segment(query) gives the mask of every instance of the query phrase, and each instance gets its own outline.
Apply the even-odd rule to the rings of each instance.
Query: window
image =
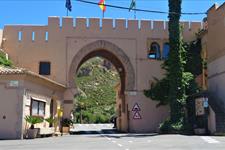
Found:
[[[18,41],[21,41],[22,39],[22,31],[19,31],[18,34]]]
[[[32,41],[35,41],[35,32],[32,32]]]
[[[160,59],[161,55],[160,57],[160,47],[158,43],[154,42],[153,42],[150,47],[150,49],[148,53],[148,58],[153,59]]]
[[[50,75],[50,72],[51,66],[50,62],[40,62],[39,67],[39,74],[42,75]]]
[[[170,48],[168,43],[165,43],[163,47],[163,53],[162,57],[163,59],[167,59],[169,54],[169,50]]]
[[[48,41],[48,36],[49,36],[48,32],[45,32],[45,41]]]
[[[31,112],[30,110],[31,115],[36,116],[44,116],[45,114],[45,104],[47,103],[33,99],[31,99]]]

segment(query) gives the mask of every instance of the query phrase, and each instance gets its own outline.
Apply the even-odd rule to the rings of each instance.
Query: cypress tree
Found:
[[[161,124],[160,123],[160,128],[161,132],[167,133],[182,132],[189,132],[191,129],[185,117],[186,102],[187,96],[199,92],[199,88],[195,82],[193,72],[197,74],[196,70],[201,70],[201,65],[198,65],[196,69],[189,66],[193,61],[201,63],[201,58],[197,57],[193,59],[193,50],[190,49],[196,48],[199,51],[202,47],[193,45],[190,47],[188,43],[186,43],[186,49],[184,46],[182,35],[182,29],[180,25],[181,7],[182,0],[169,0],[169,40],[170,50],[168,59],[164,61],[162,68],[166,70],[166,74],[164,78],[160,79],[155,79],[156,82],[153,82],[150,89],[143,91],[145,95],[153,100],[158,101],[157,107],[164,105],[170,105],[170,118],[166,120]],[[189,50],[189,54],[187,54],[186,50]]]
[[[170,103],[171,115],[170,113],[171,119],[171,123],[183,122],[184,116],[184,111],[183,107],[185,103],[186,99],[185,92],[185,86],[183,77],[184,75],[184,66],[185,62],[184,57],[185,51],[183,47],[180,22],[181,10],[181,6],[182,0],[169,0],[169,39],[170,51],[169,55],[168,60],[165,61],[164,67],[167,71],[167,75],[169,80],[169,84],[168,99]]]

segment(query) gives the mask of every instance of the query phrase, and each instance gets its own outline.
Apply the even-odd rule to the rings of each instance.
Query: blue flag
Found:
[[[70,11],[72,11],[72,7],[71,0],[66,0],[66,2],[65,7]]]

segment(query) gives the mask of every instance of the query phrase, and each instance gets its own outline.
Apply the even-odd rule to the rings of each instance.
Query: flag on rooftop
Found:
[[[132,0],[130,5],[129,10],[130,11],[136,7],[136,0]]]
[[[100,0],[98,4],[101,10],[104,12],[106,11],[105,0]]]
[[[66,2],[65,7],[68,9],[66,10],[72,11],[72,7],[71,0],[66,0]]]

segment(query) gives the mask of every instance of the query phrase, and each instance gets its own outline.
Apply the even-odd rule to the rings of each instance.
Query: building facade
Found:
[[[208,11],[207,18],[207,29],[204,34],[202,38],[202,44],[203,50],[205,53],[205,58],[207,58],[207,69],[208,71],[206,75],[208,79],[208,90],[211,96],[211,99],[209,99],[211,102],[211,106],[215,114],[215,117],[213,117],[214,127],[214,132],[219,132],[217,133],[223,132],[224,134],[225,130],[225,95],[224,91],[225,87],[225,44],[225,12],[225,3],[220,6],[216,5],[216,4],[211,7]]]
[[[63,98],[63,94],[66,89],[63,85],[57,83],[51,80],[34,73],[26,70],[17,68],[13,69],[5,68],[0,66],[0,95],[1,99],[0,112],[1,116],[0,125],[0,139],[23,139],[26,135],[26,130],[31,126],[25,121],[25,117],[30,115],[35,116],[39,116],[45,118],[54,117],[57,121],[55,125],[49,125],[46,121],[34,127],[41,128],[42,134],[49,134],[53,134],[54,131],[58,130],[59,122],[57,113],[62,106]],[[50,132],[51,129],[48,127],[52,127],[52,131]],[[42,132],[45,129],[45,133]]]
[[[156,132],[159,124],[169,116],[169,107],[164,107],[156,108],[156,102],[152,101],[144,96],[143,91],[150,88],[151,83],[155,77],[162,78],[164,73],[160,66],[169,53],[168,38],[168,22],[160,21],[145,21],[116,19],[78,18],[74,19],[69,17],[65,17],[61,19],[58,17],[48,17],[48,25],[5,25],[3,32],[3,38],[1,46],[10,57],[15,65],[29,70],[61,84],[66,87],[62,100],[63,105],[64,117],[69,117],[74,103],[74,96],[78,91],[75,81],[77,69],[87,60],[96,56],[105,58],[115,66],[120,76],[121,82],[117,100],[120,105],[121,119],[123,123],[119,126],[119,130],[129,132]],[[195,33],[199,31],[202,27],[202,22],[180,22],[183,26],[183,37],[186,42],[191,41],[195,39]],[[137,104],[139,108],[138,115],[135,108]]]

